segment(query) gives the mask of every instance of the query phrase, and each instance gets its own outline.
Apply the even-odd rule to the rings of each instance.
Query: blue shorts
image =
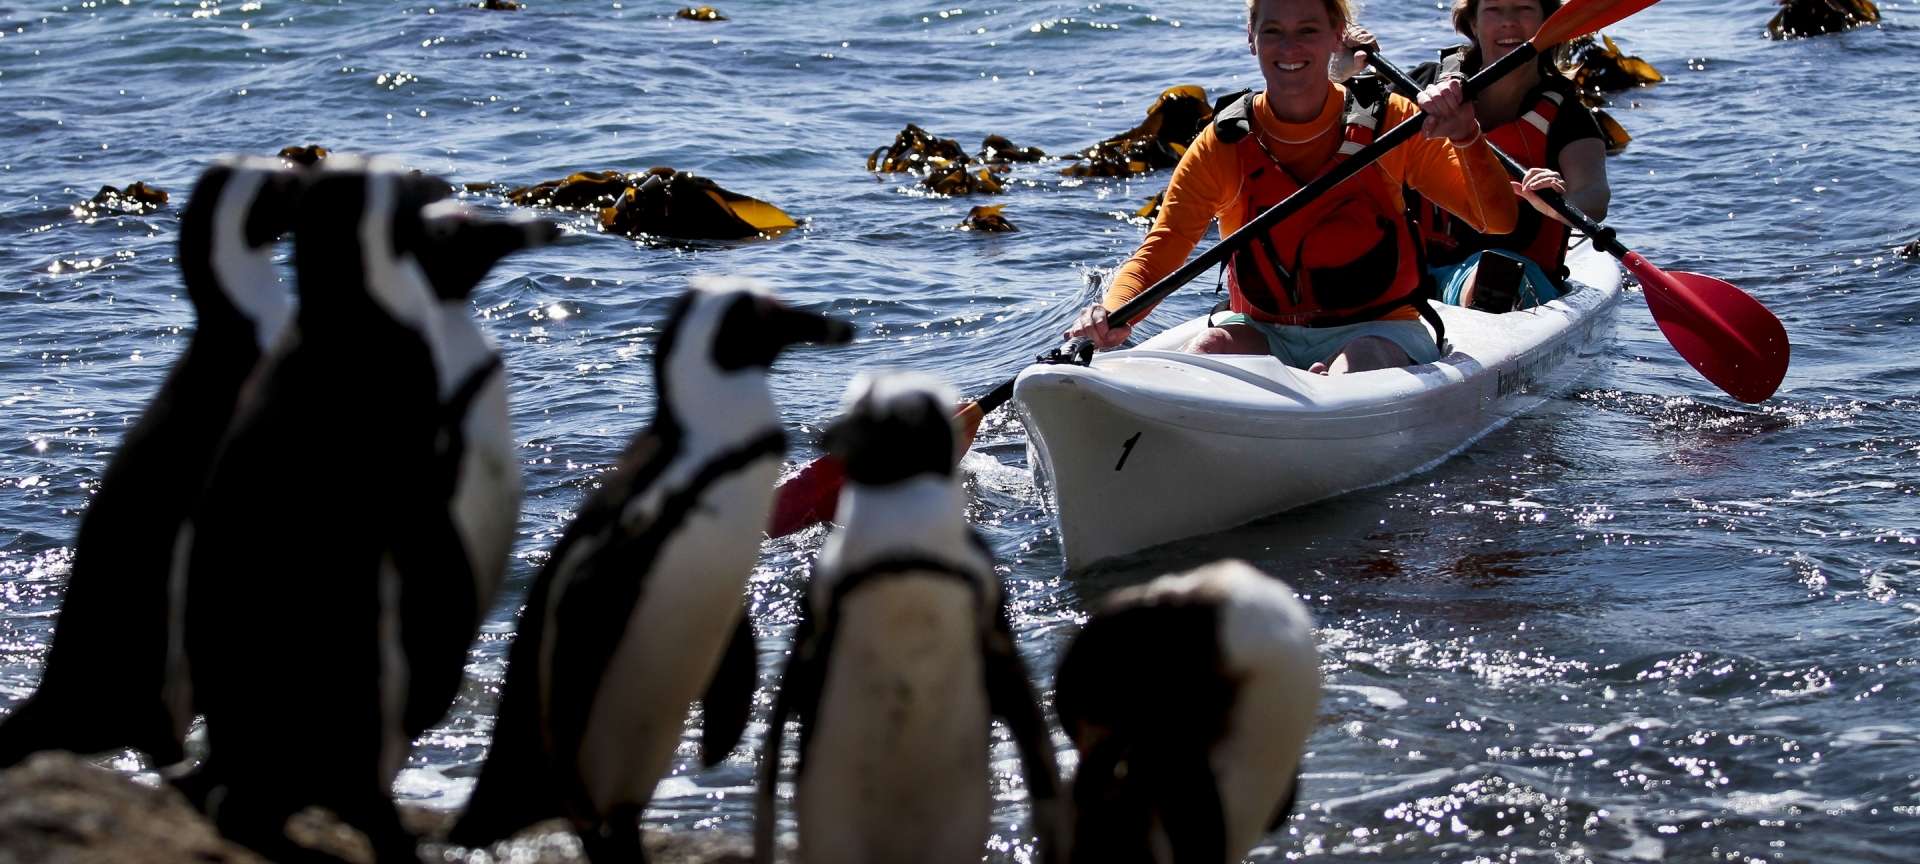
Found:
[[[1479,263],[1483,255],[1494,254],[1523,262],[1524,275],[1517,308],[1526,308],[1543,304],[1560,296],[1560,292],[1541,267],[1530,259],[1502,250],[1484,250],[1472,254],[1459,263],[1432,268],[1431,272],[1439,289],[1441,301],[1450,305],[1461,306],[1460,298],[1466,282]]]
[[[1433,333],[1422,320],[1415,319],[1367,321],[1349,325],[1316,327],[1267,323],[1251,319],[1240,312],[1215,316],[1211,322],[1212,326],[1239,324],[1250,326],[1265,337],[1271,354],[1290,367],[1306,369],[1319,362],[1329,362],[1348,343],[1360,337],[1373,336],[1387,339],[1405,351],[1414,364],[1437,362],[1441,356]]]

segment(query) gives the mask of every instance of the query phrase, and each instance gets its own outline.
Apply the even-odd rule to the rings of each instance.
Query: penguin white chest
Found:
[[[832,650],[798,783],[796,804],[803,857],[811,862],[978,862],[989,830],[991,799],[988,783],[990,718],[985,690],[976,597],[969,587],[943,577],[904,575],[859,588],[845,599],[834,622]]]
[[[742,612],[744,587],[758,558],[760,540],[770,511],[779,459],[769,455],[709,485],[678,528],[665,541],[645,581],[620,642],[600,682],[577,759],[580,775],[602,813],[620,803],[646,803],[668,768],[683,731],[689,704],[701,695],[711,679]]]

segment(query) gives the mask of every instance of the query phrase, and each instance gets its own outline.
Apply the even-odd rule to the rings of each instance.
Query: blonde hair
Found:
[[[1322,0],[1330,21],[1336,33],[1343,33],[1355,18],[1354,0]],[[1247,21],[1250,32],[1255,22],[1260,0],[1246,0]],[[1456,0],[1457,3],[1465,0]]]

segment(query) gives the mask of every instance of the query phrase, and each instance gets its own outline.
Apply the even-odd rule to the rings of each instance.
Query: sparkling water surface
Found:
[[[1920,481],[1920,364],[1913,349],[1920,266],[1893,253],[1920,235],[1920,120],[1910,98],[1920,14],[1911,2],[1884,2],[1882,26],[1812,40],[1768,42],[1765,0],[1668,0],[1609,31],[1668,75],[1666,83],[1619,96],[1612,111],[1637,140],[1609,165],[1621,238],[1659,265],[1725,277],[1770,305],[1793,334],[1794,364],[1779,394],[1763,406],[1740,405],[1701,381],[1663,340],[1636,295],[1622,305],[1612,345],[1573,388],[1426,475],[1071,575],[1027,473],[1023,432],[1002,412],[967,459],[973,514],[1004,571],[1021,648],[1042,684],[1091,603],[1108,590],[1224,556],[1242,556],[1295,585],[1317,615],[1327,687],[1295,818],[1251,857],[1370,861],[1920,861]],[[111,0],[0,6],[0,510],[0,708],[26,697],[40,675],[80,513],[112,449],[178,354],[193,324],[174,264],[179,210],[195,176],[217,155],[317,143],[337,151],[383,153],[461,183],[533,183],[581,170],[675,166],[784,207],[804,226],[777,240],[661,247],[606,234],[576,214],[559,245],[510,259],[476,293],[476,311],[506,352],[528,492],[510,590],[471,653],[470,684],[444,725],[420,741],[398,791],[433,807],[458,808],[483,756],[518,596],[583,493],[655,406],[648,363],[671,299],[693,274],[754,274],[796,303],[858,322],[857,345],[790,353],[773,382],[802,461],[855,370],[924,369],[980,393],[1052,343],[1094,276],[1128,254],[1146,229],[1127,218],[1167,177],[1067,180],[1046,165],[1021,167],[1003,197],[945,200],[864,171],[864,157],[911,121],[973,149],[989,133],[1062,154],[1133,126],[1163,87],[1196,82],[1215,94],[1257,83],[1237,0],[1119,3],[1014,2],[930,4],[730,0],[721,24],[675,20],[671,3],[531,1],[521,13],[416,4]],[[649,814],[663,829],[746,832],[761,723],[742,749],[718,769],[698,771],[689,745]],[[765,683],[781,658],[819,530],[767,544],[751,587]],[[1376,3],[1362,15],[1402,66],[1451,41],[1437,3]],[[1027,858],[1023,795],[1011,746],[1000,743],[994,861]],[[152,215],[86,217],[73,204],[138,179],[175,195]],[[973,203],[1003,203],[1017,234],[952,231]],[[1160,327],[1211,303],[1207,279],[1158,313]],[[371,499],[390,481],[371,474],[339,479]],[[283,753],[290,782],[303,770],[299,740]]]

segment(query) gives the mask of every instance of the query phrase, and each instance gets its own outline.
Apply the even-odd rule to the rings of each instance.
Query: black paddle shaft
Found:
[[[1417,133],[1426,115],[1419,111],[1303,187],[1266,210],[1198,256],[1166,276],[1110,314],[1109,318],[1130,325],[1166,296],[1226,260],[1245,245],[1299,211],[1334,186],[1350,178]],[[1482,89],[1538,56],[1538,49],[1529,41],[1474,75],[1463,84],[1463,98],[1471,99]],[[1078,336],[1039,358],[1039,362],[1086,364],[1092,358],[1093,340]]]
[[[1625,255],[1629,250],[1618,242],[1612,229],[1600,224],[1566,200],[1562,194],[1549,190],[1541,190],[1538,194],[1544,201],[1571,224],[1592,240],[1595,247],[1617,257]],[[1417,93],[1420,89],[1413,80],[1396,66],[1379,55],[1376,48],[1369,52],[1369,64],[1391,83],[1393,87],[1407,94]],[[1509,174],[1517,180],[1524,177],[1526,169],[1489,141],[1489,146]]]

